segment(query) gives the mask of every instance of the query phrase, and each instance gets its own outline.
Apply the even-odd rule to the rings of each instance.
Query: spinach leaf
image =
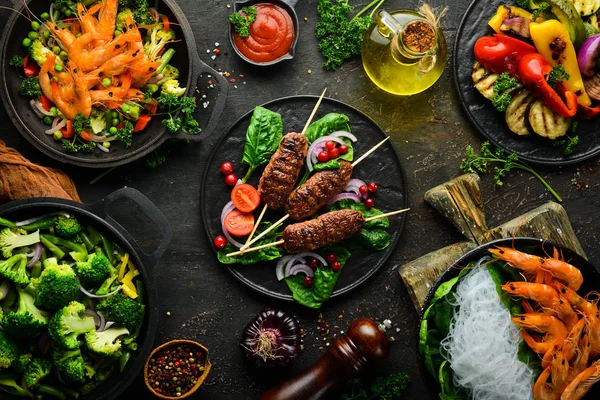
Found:
[[[283,128],[281,115],[262,107],[256,107],[251,118],[250,124],[247,130],[242,163],[249,165],[249,170],[242,180],[246,182],[257,167],[264,164],[268,163],[271,157],[277,149],[283,136]]]
[[[357,237],[365,247],[369,248],[376,251],[380,251],[383,250],[389,246],[391,242],[391,239],[389,233],[383,229],[378,228],[372,229],[368,229],[366,228],[361,231]]]
[[[320,119],[312,123],[306,130],[305,135],[309,142],[310,143],[321,137],[325,136],[337,131],[343,131],[350,132],[349,118],[346,115],[337,113],[329,113]]]
[[[319,163],[314,165],[314,170],[316,171],[331,170],[335,170],[340,168],[340,164],[336,159],[329,161],[325,163]]]
[[[450,363],[446,360],[444,360],[439,368],[438,379],[441,387],[440,400],[464,400],[468,399],[468,395],[462,389],[454,387],[453,380],[453,374]]]
[[[313,279],[313,285],[309,287],[304,286],[304,275],[292,276],[284,279],[292,293],[294,300],[307,307],[319,309],[322,305],[332,294],[342,269],[336,272],[332,270],[330,266],[319,265],[315,271]],[[323,255],[331,253],[336,254],[338,260],[343,267],[351,255],[347,248],[337,245],[333,245],[322,248],[319,252]]]
[[[217,253],[217,257],[220,263],[225,264],[241,264],[246,265],[278,259],[283,256],[283,250],[278,246],[273,246],[260,250],[231,257],[226,255],[239,250],[230,243],[227,243],[226,247]],[[273,242],[281,233],[277,233],[276,230],[268,234],[256,243],[257,246]],[[258,234],[266,229],[272,224],[269,222],[263,222],[255,233]]]
[[[353,249],[360,248],[365,248],[380,251],[388,247],[391,242],[390,236],[386,230],[390,227],[389,218],[381,218],[366,223],[364,228],[358,235],[343,242],[346,245]],[[363,203],[357,203],[350,199],[343,199],[331,205],[329,209],[331,211],[346,209],[361,211],[366,219],[367,218],[383,214],[383,212],[375,208],[366,208]]]

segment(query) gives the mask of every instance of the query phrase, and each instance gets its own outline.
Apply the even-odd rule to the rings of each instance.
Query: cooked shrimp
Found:
[[[567,360],[572,361],[575,357],[580,349],[579,347],[582,335],[583,335],[586,322],[584,319],[580,319],[578,323],[572,328],[568,334],[563,346],[563,351]]]
[[[524,331],[522,334],[525,341],[534,351],[540,354],[544,354],[552,348],[556,341],[561,341],[565,339],[567,335],[567,331],[563,323],[558,318],[539,313],[532,314],[522,314],[512,318],[513,323],[523,328],[546,334],[541,342],[534,341],[532,337]]]
[[[74,34],[68,29],[63,29],[59,28],[53,23],[47,20],[45,23],[54,37],[57,39],[61,46],[63,48],[69,53],[70,53],[72,45],[76,38]]]
[[[86,117],[90,116],[92,109],[92,103],[90,94],[87,88],[87,81],[85,75],[74,63],[70,61],[68,65],[69,65],[69,70],[72,76],[73,80],[75,84],[75,92],[77,96],[78,100],[78,112],[82,114]]]
[[[566,388],[563,392],[560,398],[562,400],[579,400],[587,393],[594,384],[600,380],[600,360],[598,360],[579,374],[575,378]]]
[[[588,335],[584,334],[579,343],[578,350],[574,359],[571,364],[570,377],[571,382],[576,376],[587,368],[589,362],[591,350],[591,346]]]
[[[552,287],[546,284],[523,282],[510,282],[502,286],[502,289],[511,295],[526,298],[538,302],[541,306],[544,312],[556,316],[562,320],[568,331],[579,321],[577,315],[566,300],[561,299],[558,292]]]
[[[104,0],[100,8],[98,17],[99,23],[99,33],[106,36],[110,39],[114,33],[117,14],[118,8],[118,0]]]
[[[575,310],[581,312],[586,316],[590,318],[594,316],[598,313],[598,308],[595,302],[589,302],[584,298],[578,295],[574,289],[570,288],[559,282],[555,282],[554,287],[560,292],[561,296],[567,300]]]
[[[79,2],[77,5],[79,20],[83,34],[89,33],[92,34],[98,34],[98,27],[99,23],[97,19],[93,16],[95,8],[96,13],[101,7],[101,3],[98,3],[89,9],[87,9],[83,3]]]

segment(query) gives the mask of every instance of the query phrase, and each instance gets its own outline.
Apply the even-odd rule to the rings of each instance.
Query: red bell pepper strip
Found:
[[[34,63],[29,63],[29,56],[25,56],[23,59],[23,67],[26,77],[33,77],[38,75],[40,70],[38,66]]]
[[[500,74],[507,71],[513,77],[518,76],[519,63],[524,56],[528,54],[536,53],[536,49],[532,46],[520,40],[504,35],[495,34],[492,36],[486,36],[478,39],[474,47],[474,53],[477,60],[483,65],[495,73]]]
[[[51,109],[52,105],[49,99],[43,94],[40,97],[40,99],[42,106],[45,111],[49,111]]]
[[[74,132],[72,128],[72,120],[67,120],[65,128],[61,129],[61,133],[63,134],[63,139],[69,139],[73,137],[74,136]]]
[[[565,97],[566,104],[554,88],[547,83],[546,78],[550,73],[552,67],[541,54],[533,53],[524,56],[520,61],[518,73],[524,85],[529,88],[552,110],[562,116],[567,117],[573,117],[577,111],[577,96],[574,92],[565,90],[562,86],[560,90]]]
[[[138,119],[134,127],[133,132],[139,132],[143,130],[147,126],[151,119],[151,116],[147,114],[142,114]]]

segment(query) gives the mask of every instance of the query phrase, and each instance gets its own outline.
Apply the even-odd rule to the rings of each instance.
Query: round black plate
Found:
[[[247,166],[241,164],[246,132],[253,109],[235,123],[216,145],[209,159],[201,187],[201,206],[205,229],[210,240],[221,234],[220,214],[225,204],[229,201],[230,188],[223,183],[223,177],[219,169],[222,162],[229,161],[234,163],[237,176],[243,176],[247,170]],[[353,176],[366,181],[377,181],[378,190],[375,196],[376,207],[385,212],[406,208],[407,200],[405,179],[399,158],[392,143],[387,142],[373,154],[356,166]],[[405,214],[390,218],[391,245],[382,252],[370,252],[366,250],[352,251],[352,256],[344,268],[332,297],[345,293],[359,286],[383,266],[392,253],[399,239],[405,219]],[[313,121],[318,119],[331,112],[343,113],[349,117],[352,131],[359,138],[354,147],[357,158],[388,136],[379,126],[363,113],[350,106],[335,100],[324,98]],[[277,280],[275,274],[276,261],[247,266],[235,265],[228,268],[234,277],[253,290],[275,298],[292,301],[292,297],[286,284]],[[284,132],[301,132],[318,98],[314,96],[292,96],[271,101],[262,106],[281,114],[283,121]],[[283,212],[274,212],[268,211],[265,215],[265,220],[274,222],[283,216]],[[256,187],[263,171],[260,167],[249,182]]]
[[[441,276],[429,292],[420,313],[419,326],[425,311],[429,306],[435,292],[441,284],[457,276],[463,268],[472,262],[476,262],[483,257],[489,255],[488,249],[497,246],[513,248],[531,254],[542,256],[551,256],[555,247],[561,252],[567,262],[579,268],[584,278],[584,282],[579,292],[581,294],[597,291],[600,286],[600,271],[585,259],[573,251],[553,242],[534,238],[506,238],[487,243],[476,248],[466,254],[449,267]],[[426,379],[432,398],[439,398],[439,385],[430,374],[425,367],[424,360],[420,355],[419,348],[419,327],[416,331],[417,354],[419,355],[419,365],[422,376]],[[595,399],[600,398],[600,386],[594,386],[592,390],[583,399]]]
[[[470,120],[480,133],[496,146],[512,153],[516,153],[521,160],[544,165],[564,165],[578,163],[600,154],[600,134],[598,130],[600,123],[597,117],[590,120],[580,120],[576,133],[579,137],[580,141],[572,154],[565,156],[561,147],[554,147],[552,141],[533,135],[528,137],[518,136],[509,130],[504,119],[504,114],[495,110],[491,102],[485,98],[475,89],[471,76],[472,68],[475,61],[473,50],[474,44],[480,37],[492,34],[492,29],[488,27],[487,22],[493,16],[500,5],[505,4],[507,0],[474,0],[467,10],[461,22],[455,43],[454,54],[454,68],[455,80],[460,101]]]

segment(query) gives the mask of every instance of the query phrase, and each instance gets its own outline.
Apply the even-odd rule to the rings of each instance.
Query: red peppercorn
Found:
[[[338,148],[334,148],[329,151],[329,155],[330,159],[334,159],[338,157],[340,153]]]
[[[368,193],[368,187],[367,185],[363,185],[359,187],[359,192],[363,195]]]
[[[215,54],[220,55],[221,54],[221,50],[219,49],[215,49],[214,52]]]
[[[374,207],[375,203],[374,199],[370,198],[369,198],[364,201],[364,203],[365,207],[369,209],[373,207]]]
[[[318,157],[317,155],[319,161],[323,163],[328,162],[330,158],[328,152],[324,151],[320,151],[322,152],[319,152]]]
[[[331,264],[331,266],[332,270],[336,272],[340,270],[342,266],[340,262],[338,261],[336,261]]]
[[[338,147],[340,154],[342,154],[343,155],[348,153],[349,150],[347,145],[343,144],[345,145],[341,145]]]
[[[374,182],[370,182],[367,187],[369,192],[371,193],[375,193],[376,192],[378,187],[376,183]]]
[[[335,254],[331,253],[327,255],[326,259],[329,265],[330,265],[337,261],[337,256]]]
[[[313,285],[313,278],[308,276],[305,276],[304,281],[304,285],[305,287],[309,287]]]
[[[225,183],[229,186],[236,186],[238,179],[236,175],[234,174],[228,174],[225,179]]]

